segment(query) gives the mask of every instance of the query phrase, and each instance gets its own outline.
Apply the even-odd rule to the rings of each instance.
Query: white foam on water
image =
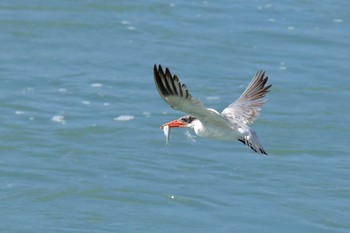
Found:
[[[104,85],[100,83],[93,83],[92,82],[91,87],[98,88],[102,87]]]
[[[24,115],[26,113],[22,111],[15,111],[15,114],[18,115]]]
[[[208,96],[205,98],[209,101],[215,101],[220,100],[220,97],[216,96]]]
[[[67,92],[67,89],[65,88],[59,88],[58,91],[62,93]]]
[[[121,115],[113,119],[116,121],[130,121],[134,119],[135,117],[132,115]]]
[[[151,116],[151,113],[146,111],[145,111],[142,113],[144,117],[148,117],[147,118]]]
[[[332,22],[337,23],[342,23],[344,21],[341,19],[337,18],[332,20],[334,21]]]
[[[122,19],[121,24],[126,25],[130,25],[131,24],[130,21],[124,20],[123,21]]]
[[[111,104],[107,102],[106,102],[102,104],[105,106],[109,106]]]
[[[284,62],[281,62],[280,65],[280,70],[286,70],[287,68]]]
[[[84,100],[80,102],[85,105],[90,105],[90,101],[86,101]]]
[[[127,20],[123,20],[122,19],[121,24],[126,26],[126,30],[127,29],[131,31],[132,31],[137,29],[133,26],[132,26],[130,21]]]
[[[63,115],[56,115],[52,117],[51,120],[51,121],[62,124],[65,124],[66,122]]]
[[[260,5],[256,7],[258,8],[256,9],[260,10],[265,9],[263,8],[267,9],[272,7],[272,4],[266,4],[263,6]]]

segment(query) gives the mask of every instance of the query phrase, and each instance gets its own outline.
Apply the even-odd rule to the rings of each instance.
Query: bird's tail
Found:
[[[251,129],[249,129],[249,133],[241,139],[238,139],[238,140],[252,149],[252,150],[261,155],[263,154],[267,155],[267,154],[260,142],[258,137],[256,133]]]

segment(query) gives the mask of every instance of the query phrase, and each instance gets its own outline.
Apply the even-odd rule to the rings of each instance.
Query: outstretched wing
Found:
[[[265,86],[268,80],[268,78],[263,70],[259,70],[256,74],[246,89],[239,98],[222,111],[222,115],[232,122],[238,122],[246,124],[252,124],[259,114],[261,110],[261,106],[267,101],[263,99],[269,90],[272,85]]]
[[[200,100],[192,97],[185,84],[181,84],[177,76],[175,74],[173,77],[168,68],[164,72],[161,66],[154,65],[154,79],[156,87],[160,95],[173,109],[181,111],[190,114],[194,116],[202,121],[209,121],[215,124],[226,124],[226,120],[222,116],[222,115],[210,109],[207,109]]]

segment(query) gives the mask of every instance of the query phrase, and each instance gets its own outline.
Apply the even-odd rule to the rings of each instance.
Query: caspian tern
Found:
[[[178,119],[167,123],[161,126],[161,128],[168,126],[169,128],[182,127],[192,128],[198,136],[214,139],[225,140],[237,140],[243,143],[259,154],[267,154],[260,142],[258,137],[254,130],[250,127],[261,111],[261,107],[267,100],[263,99],[272,85],[266,85],[268,78],[263,70],[258,71],[240,97],[226,108],[220,113],[214,109],[206,108],[200,100],[192,97],[185,84],[181,84],[177,76],[171,74],[168,68],[164,72],[161,66],[154,65],[154,79],[156,87],[160,95],[172,108],[189,114]]]

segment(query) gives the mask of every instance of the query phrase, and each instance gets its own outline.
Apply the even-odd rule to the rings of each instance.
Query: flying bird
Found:
[[[184,116],[160,126],[162,130],[166,126],[170,128],[183,127],[191,128],[198,136],[212,139],[225,140],[237,140],[243,143],[249,147],[255,152],[259,154],[267,154],[260,141],[256,133],[250,126],[255,120],[259,114],[262,106],[267,100],[263,99],[272,85],[266,85],[268,78],[263,70],[257,72],[241,96],[227,107],[220,113],[216,110],[211,108],[206,108],[202,102],[198,98],[193,98],[185,84],[181,84],[177,75],[172,75],[167,67],[164,72],[161,65],[154,65],[154,81],[157,89],[162,99],[170,105],[173,109],[188,113]]]

